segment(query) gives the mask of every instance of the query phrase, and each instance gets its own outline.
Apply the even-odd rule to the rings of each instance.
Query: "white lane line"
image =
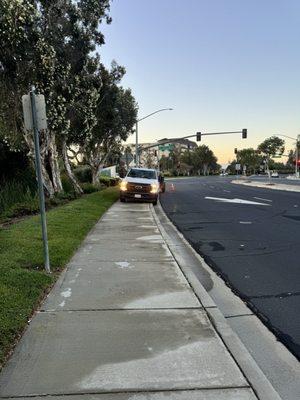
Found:
[[[253,223],[250,221],[239,221],[240,224],[248,224],[246,225],[251,224]]]
[[[231,193],[231,191],[229,190],[223,190],[224,192]]]
[[[222,198],[212,197],[206,196],[205,199],[215,200],[216,201],[229,203],[244,204],[257,205],[270,206],[270,204],[261,203],[252,201],[235,198],[231,199],[226,198]]]
[[[255,199],[265,201],[271,202],[273,201],[268,199],[257,197],[252,197]]]

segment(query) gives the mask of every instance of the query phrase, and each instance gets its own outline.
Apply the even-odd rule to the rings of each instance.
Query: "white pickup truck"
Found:
[[[147,201],[151,202],[155,205],[157,204],[159,193],[165,191],[165,186],[164,179],[160,173],[160,172],[154,169],[138,168],[131,168],[125,177],[120,184],[120,201],[124,202],[127,200],[132,200]]]

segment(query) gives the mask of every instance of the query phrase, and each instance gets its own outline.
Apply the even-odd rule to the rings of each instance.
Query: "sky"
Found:
[[[299,49],[300,31],[300,0],[113,0],[111,6],[112,23],[101,27],[107,43],[98,50],[103,63],[108,67],[113,59],[126,68],[126,75],[122,82],[122,86],[131,88],[139,106],[138,119],[158,109],[172,107],[173,111],[161,112],[139,123],[139,142],[151,142],[163,138],[181,137],[199,132],[237,131],[248,128],[248,139],[242,139],[240,134],[204,137],[198,144],[205,144],[212,148],[221,164],[234,159],[234,148],[255,147],[266,138],[278,134],[296,137],[300,132],[300,53]],[[293,140],[286,139],[287,150],[293,147]],[[127,142],[132,143],[136,140],[132,135]]]

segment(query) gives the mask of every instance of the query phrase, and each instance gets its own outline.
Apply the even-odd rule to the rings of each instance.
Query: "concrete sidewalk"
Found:
[[[162,235],[151,204],[126,204],[116,203],[95,226],[69,264],[40,310],[33,319],[11,358],[0,375],[0,398],[36,398],[56,396],[59,400],[66,396],[73,400],[93,399],[106,400],[160,400],[164,399],[181,400],[232,400],[279,399],[259,369],[252,366],[253,361],[246,350],[241,354],[241,362],[230,354],[227,343],[232,339],[232,331],[220,318],[214,304],[209,305],[222,327],[221,332],[213,326],[204,307],[194,289],[190,286],[170,251],[171,242]],[[243,362],[250,365],[250,369],[242,369]]]

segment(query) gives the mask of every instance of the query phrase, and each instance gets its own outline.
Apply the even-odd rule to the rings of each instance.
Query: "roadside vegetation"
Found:
[[[217,158],[211,149],[206,145],[201,145],[191,150],[187,150],[183,152],[180,148],[173,148],[170,152],[168,156],[169,157],[163,156],[159,161],[160,170],[163,171],[165,177],[176,176],[209,175],[218,174],[220,170],[221,166],[217,162]]]
[[[125,68],[112,60],[110,67],[103,66],[99,52],[105,40],[101,31],[103,24],[110,24],[110,0],[94,0],[76,1],[70,0],[36,1],[4,0],[0,2],[0,26],[2,45],[0,51],[0,362],[4,361],[6,355],[40,301],[90,229],[108,207],[116,200],[118,179],[101,175],[102,168],[120,164],[123,142],[133,133],[137,115],[138,106],[130,88],[122,87],[121,82],[126,72]],[[44,271],[40,222],[37,190],[33,133],[25,130],[23,122],[22,95],[27,94],[33,84],[37,94],[43,94],[46,102],[47,128],[39,134],[42,173],[46,204],[51,267],[54,274],[48,276]]]
[[[118,198],[118,191],[116,187],[111,187],[101,191],[87,195],[47,212],[47,218],[50,258],[52,274],[48,275],[44,272],[43,255],[40,220],[39,216],[32,216],[18,223],[0,228],[0,365],[4,362],[5,357],[24,328],[36,308],[56,279],[60,270],[64,267],[89,231],[101,216]]]
[[[91,185],[82,185],[75,172],[77,165],[86,165],[90,170],[90,179],[86,182],[96,186],[100,185],[99,174],[103,167],[118,164],[122,153],[122,143],[133,133],[137,115],[138,106],[130,88],[121,87],[121,82],[126,72],[125,68],[112,60],[111,65],[108,69],[101,61],[100,52],[105,39],[101,31],[104,24],[110,24],[110,0],[96,0],[77,1],[69,0],[37,1],[3,0],[0,4],[0,27],[2,43],[0,54],[0,212],[4,210],[10,212],[10,206],[27,203],[29,212],[35,208],[36,201],[35,190],[28,191],[28,185],[23,184],[21,179],[16,178],[19,172],[34,166],[34,144],[32,132],[26,131],[23,125],[22,95],[27,94],[30,87],[34,84],[37,94],[45,95],[48,128],[40,134],[41,164],[45,194],[48,199],[58,199],[83,194],[85,190],[91,192]],[[11,159],[17,161],[12,173],[10,169]]]
[[[34,169],[29,166],[22,172],[16,169],[16,175],[11,179],[6,179],[0,180],[1,185],[0,190],[0,225],[4,223],[12,222],[29,215],[33,215],[39,213],[39,203],[37,190],[37,186]],[[99,176],[98,184],[92,184],[91,179],[91,171],[89,167],[78,167],[73,169],[76,175],[77,168],[80,172],[78,175],[78,182],[82,190],[83,194],[88,194],[103,190],[107,187],[115,186],[119,183],[119,179],[106,176]],[[46,196],[46,209],[49,210],[56,207],[81,197],[75,190],[67,174],[61,173],[63,191],[51,197]],[[84,173],[81,172],[83,169]]]
[[[256,149],[252,148],[236,149],[235,154],[235,159],[233,160],[228,168],[228,172],[234,174],[236,173],[235,166],[237,163],[241,165],[241,170],[245,166],[248,175],[260,173],[265,173],[270,174],[270,171],[275,170],[279,173],[286,174],[291,174],[295,172],[295,167],[296,153],[295,149],[289,150],[288,154],[285,154],[285,141],[277,136],[271,136],[258,145]],[[286,162],[279,161],[277,160],[283,156]],[[300,141],[296,144],[300,152]]]
[[[227,167],[227,172],[231,174],[236,174],[236,164],[240,164],[242,172],[245,168],[247,175],[262,173],[270,174],[270,171],[274,170],[283,174],[291,174],[295,172],[295,166],[296,152],[293,148],[285,155],[285,141],[277,136],[273,136],[266,139],[255,148],[251,148],[233,149],[235,157]],[[179,148],[174,148],[169,152],[168,156],[162,156],[159,162],[161,171],[163,171],[165,177],[184,176],[202,176],[219,174],[222,166],[217,163],[218,160],[212,150],[206,145],[201,145],[197,147],[183,151]],[[300,142],[297,143],[298,153],[300,152]],[[285,162],[277,158],[282,159],[284,156]]]

